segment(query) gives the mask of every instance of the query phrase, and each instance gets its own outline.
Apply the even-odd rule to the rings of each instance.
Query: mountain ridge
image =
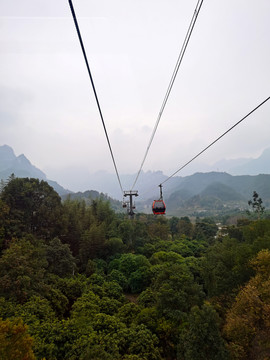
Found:
[[[5,181],[9,178],[11,174],[13,174],[18,177],[28,177],[37,178],[40,180],[44,180],[58,192],[60,196],[72,192],[65,189],[55,181],[47,179],[46,174],[31,163],[27,157],[23,154],[16,156],[12,148],[8,145],[0,146],[0,179]]]
[[[163,191],[164,199],[167,204],[168,214],[173,215],[181,209],[184,211],[195,209],[202,211],[206,209],[223,209],[227,207],[245,208],[252,195],[256,190],[266,206],[270,206],[270,174],[248,175],[232,175],[225,172],[211,171],[213,172],[198,172],[185,177],[177,176],[173,177],[164,187]],[[5,145],[0,147],[0,178],[5,180],[13,173],[19,177],[34,177],[42,180],[46,180],[62,197],[73,192],[65,189],[55,181],[48,180],[46,174],[36,167],[22,154],[17,157],[11,147]],[[93,186],[88,190],[80,192],[76,192],[70,197],[76,199],[87,199],[88,197],[94,199],[98,196],[110,201],[114,208],[119,212],[121,205],[119,197],[119,185],[116,180],[114,174],[109,174],[105,171],[97,172],[97,177],[100,187],[105,187],[100,190]],[[153,171],[142,172],[137,184],[139,192],[139,197],[136,203],[137,207],[137,211],[147,212],[151,212],[151,205],[153,200],[159,198],[159,191],[158,184],[164,182],[168,177],[160,171],[152,172]],[[131,183],[135,180],[135,175],[121,175],[122,184]],[[263,156],[267,158],[270,153],[270,149]]]

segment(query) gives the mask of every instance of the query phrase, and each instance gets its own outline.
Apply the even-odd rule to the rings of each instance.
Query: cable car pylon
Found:
[[[129,197],[129,205],[128,207],[126,202],[123,202],[123,207],[127,207],[127,212],[130,218],[133,218],[134,214],[135,204],[133,201],[133,196],[137,197],[138,195],[138,191],[136,190],[132,190],[128,191],[124,191],[124,197]]]

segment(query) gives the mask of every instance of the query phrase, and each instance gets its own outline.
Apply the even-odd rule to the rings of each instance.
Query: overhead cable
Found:
[[[270,99],[270,97],[268,97],[262,102],[252,110],[240,120],[236,123],[234,125],[221,135],[215,140],[190,160],[182,166],[165,180],[165,181],[162,182],[161,185],[165,183],[193,161],[194,160],[218,141],[224,136],[238,125],[250,115],[254,112]]]
[[[116,164],[109,138],[106,128],[103,116],[98,98],[93,79],[85,50],[78,23],[77,20],[74,8],[72,2],[72,0],[68,0],[75,25],[79,39],[84,58],[88,72],[93,90],[100,116],[104,130],[111,156],[120,187],[123,194],[123,190],[119,175]]]
[[[174,83],[176,77],[183,58],[193,30],[199,13],[203,2],[203,0],[198,0],[195,10],[193,15],[187,32],[176,63],[170,82],[168,87],[162,104],[159,113],[152,133],[144,156],[140,167],[135,180],[132,186],[132,190],[133,189],[138,179],[141,172],[147,156],[158,126],[165,107],[167,102]]]

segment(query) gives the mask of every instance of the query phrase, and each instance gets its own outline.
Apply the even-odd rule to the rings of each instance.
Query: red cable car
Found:
[[[165,214],[166,208],[165,202],[163,201],[162,190],[162,186],[161,184],[159,185],[160,189],[160,199],[158,200],[154,200],[152,206],[152,210],[154,215],[158,215]]]
[[[164,214],[165,214],[166,208],[166,206],[163,200],[159,199],[161,200],[154,200],[152,207],[153,214],[157,215]]]

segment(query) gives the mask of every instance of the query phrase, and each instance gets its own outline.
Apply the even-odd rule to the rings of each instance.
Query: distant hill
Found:
[[[1,179],[6,179],[13,173],[18,177],[31,177],[46,180],[46,176],[43,172],[33,165],[30,162],[26,157],[22,154],[17,157],[14,153],[13,149],[7,145],[2,145],[4,146],[0,146],[0,175]]]
[[[58,192],[60,196],[66,194],[70,192],[54,181],[47,179],[46,174],[33,165],[31,163],[26,157],[22,154],[17,157],[11,147],[7,145],[2,145],[4,146],[0,146],[0,179],[6,181],[12,173],[17,177],[23,178],[21,177],[37,178],[41,180],[45,180]]]
[[[270,148],[264,151],[263,154],[256,159],[249,158],[231,159],[223,159],[212,165],[208,165],[196,162],[192,163],[181,172],[179,176],[172,177],[165,185],[167,193],[171,193],[175,187],[179,185],[180,182],[189,181],[191,175],[182,176],[187,172],[191,174],[200,173],[225,173],[233,175],[247,175],[270,174]],[[75,191],[85,191],[89,189],[93,189],[108,194],[115,199],[122,200],[122,195],[121,190],[115,173],[110,173],[105,170],[92,172],[84,167],[78,165],[64,168],[53,169],[48,167],[46,172],[51,174],[51,178],[58,179],[58,183],[65,184]],[[158,185],[167,179],[168,176],[161,171],[142,171],[134,188],[139,191],[140,200],[152,199],[158,196],[159,190]],[[121,182],[124,190],[130,190],[133,184],[137,174],[120,174]],[[195,182],[194,184],[186,184],[190,192],[197,193],[198,191],[194,190],[194,186],[201,186]]]
[[[261,197],[266,199],[270,199],[270,175],[264,174],[253,176],[248,175],[236,176],[231,175],[226,173],[216,172],[211,172],[207,173],[197,173],[187,177],[183,178],[179,182],[172,190],[172,192],[183,191],[183,189],[195,195],[199,194],[205,190],[208,186],[217,183],[219,183],[231,188],[245,199],[248,199],[252,194],[254,189],[255,190],[260,193]],[[220,187],[220,191],[224,190],[224,187]]]
[[[87,191],[74,193],[63,195],[62,197],[63,201],[69,198],[72,200],[84,200],[86,204],[91,204],[92,200],[101,199],[107,201],[109,201],[112,209],[117,212],[121,211],[122,213],[123,209],[122,206],[122,202],[114,199],[104,194],[97,191],[91,190]]]
[[[199,172],[192,175],[183,177],[177,176],[174,177],[164,184],[163,195],[166,202],[168,215],[197,215],[206,212],[210,214],[232,209],[248,209],[248,202],[252,197],[253,191],[256,191],[262,199],[265,207],[270,208],[270,174],[250,175],[244,175],[234,176],[224,172]],[[23,155],[16,157],[11,147],[5,145],[0,147],[0,178],[5,180],[13,173],[19,177],[33,177],[45,180],[64,198],[71,193],[56,182],[48,179],[44,173],[36,167]],[[121,194],[115,175],[102,171],[83,179],[89,183],[89,188],[97,190],[89,190],[82,192],[77,192],[70,195],[71,199],[83,199],[87,202],[97,198],[101,198],[110,201],[112,208],[117,211],[122,211],[120,198]],[[160,171],[154,172],[149,171],[145,172],[142,171],[137,183],[135,189],[139,191],[139,196],[136,200],[136,204],[137,212],[142,212],[151,213],[151,205],[153,200],[159,198],[159,190],[158,185],[166,180],[168,177]],[[136,177],[136,173],[132,175],[120,175],[124,190],[130,189]],[[264,152],[258,160],[261,165],[267,160],[270,155],[270,149]],[[248,161],[244,164],[248,165]]]
[[[62,199],[66,199],[69,195],[71,199],[82,199],[86,201],[86,203],[91,203],[92,200],[99,198],[103,199],[110,202],[112,208],[116,211],[122,210],[122,203],[108,196],[93,190],[89,190],[84,192],[80,192],[74,193],[70,191],[65,189],[55,181],[47,179],[46,174],[32,164],[23,154],[16,157],[15,153],[11,147],[7,145],[2,145],[4,146],[0,146],[0,179],[7,180],[12,173],[17,177],[23,177],[36,178],[47,181],[62,198]]]
[[[212,184],[207,186],[201,193],[202,196],[214,197],[224,202],[233,201],[245,201],[246,199],[239,193],[233,189],[233,188],[219,182],[213,182]]]
[[[265,206],[270,208],[270,175],[266,175],[248,176],[250,175],[235,176],[225,173],[211,172],[209,173],[197,173],[187,177],[180,179],[179,183],[169,192],[164,188],[164,196],[169,214],[179,214],[183,213],[190,214],[196,212],[208,211],[209,215],[212,212],[216,214],[216,211],[222,211],[230,209],[248,209],[248,202],[252,197],[253,191],[256,191],[263,200]]]
[[[262,174],[270,174],[270,148],[268,148],[263,151],[262,155],[255,159],[249,159],[248,161],[243,164],[231,168],[231,173],[235,175],[243,175],[247,174],[251,175]]]
[[[259,157],[255,158],[249,158],[227,159],[222,159],[215,163],[210,167],[209,167],[208,171],[221,171],[226,172],[232,175],[251,175],[266,174],[270,174],[270,148],[266,148]]]

